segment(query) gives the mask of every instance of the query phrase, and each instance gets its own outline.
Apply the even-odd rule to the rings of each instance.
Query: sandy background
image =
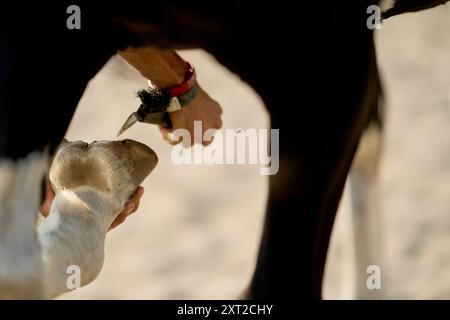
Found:
[[[267,188],[267,179],[259,174],[259,165],[233,165],[211,166],[204,165],[176,166],[170,160],[171,147],[162,141],[156,126],[137,124],[122,136],[147,143],[159,154],[160,162],[156,170],[143,184],[146,190],[140,209],[121,226],[108,234],[105,265],[99,278],[91,285],[65,295],[62,299],[215,299],[236,297],[249,281],[255,261],[261,231]],[[450,75],[450,8],[444,7],[417,14],[410,14],[388,20],[377,34],[378,54],[389,104],[382,169],[383,227],[384,240],[383,295],[387,298],[450,298],[450,120],[449,97]],[[113,58],[91,82],[80,103],[67,135],[67,139],[88,141],[115,138],[115,134],[128,114],[138,107],[135,91],[146,86],[145,80],[118,58]],[[204,52],[197,50],[180,53],[196,66],[200,83],[224,108],[224,128],[264,128],[269,120],[259,98],[251,89]],[[342,281],[342,252],[346,249],[342,242],[342,217],[346,212],[345,208],[339,214],[328,261],[325,294],[325,298],[339,298]]]

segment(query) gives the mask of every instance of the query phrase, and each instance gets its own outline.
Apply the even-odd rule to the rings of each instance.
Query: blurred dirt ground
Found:
[[[109,233],[106,242],[106,260],[101,276],[90,285],[60,297],[67,299],[234,299],[250,280],[254,266],[262,225],[267,189],[267,178],[259,175],[259,165],[233,165],[211,166],[204,165],[176,166],[170,160],[171,147],[161,139],[157,128],[151,125],[137,124],[122,136],[146,143],[156,151],[160,160],[158,167],[144,183],[145,193],[139,211],[118,228]],[[384,256],[382,290],[385,298],[450,298],[450,118],[449,97],[450,75],[450,8],[442,7],[417,14],[410,14],[388,20],[377,33],[377,50],[388,102],[382,173]],[[67,135],[68,140],[113,140],[124,119],[139,105],[134,92],[146,86],[146,81],[120,59],[115,56],[91,82],[80,103]],[[179,52],[196,66],[199,82],[211,96],[220,102],[224,110],[224,128],[265,128],[269,119],[259,98],[252,90],[202,50]],[[339,213],[327,266],[325,298],[340,298],[343,247],[340,224],[345,210]]]

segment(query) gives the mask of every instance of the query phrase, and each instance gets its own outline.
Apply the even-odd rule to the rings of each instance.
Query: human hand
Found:
[[[139,187],[138,187],[133,196],[130,200],[126,203],[124,208],[120,213],[115,219],[108,230],[108,231],[113,229],[124,222],[127,218],[130,215],[137,211],[138,207],[139,209],[140,200],[142,197],[144,192],[144,188],[141,186]]]

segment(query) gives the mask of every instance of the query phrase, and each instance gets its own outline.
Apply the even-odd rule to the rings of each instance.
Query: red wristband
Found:
[[[180,96],[184,94],[190,90],[194,85],[196,81],[196,75],[195,70],[186,60],[185,63],[185,78],[183,82],[181,84],[167,88],[163,89],[169,94],[170,97],[175,97]]]

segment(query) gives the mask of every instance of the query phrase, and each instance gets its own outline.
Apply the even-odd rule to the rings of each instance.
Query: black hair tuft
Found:
[[[159,88],[152,88],[145,90],[146,89],[138,90],[137,95],[140,99],[142,104],[141,105],[142,112],[148,113],[159,112],[165,111],[169,104],[171,99],[167,92],[164,91]]]

